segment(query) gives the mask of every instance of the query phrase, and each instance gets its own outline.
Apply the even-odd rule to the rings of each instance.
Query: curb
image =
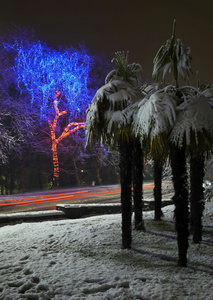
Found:
[[[69,219],[75,219],[83,217],[89,217],[87,216],[106,214],[112,214],[121,213],[121,203],[115,203],[99,204],[56,204],[56,210],[46,211],[31,212],[27,212],[7,214],[0,214],[0,226],[7,225],[11,223],[24,222],[35,222],[52,220],[68,218]],[[143,210],[145,211],[154,209],[154,201],[150,199],[150,200],[144,202],[145,205]],[[164,199],[162,203],[162,207],[174,203],[168,199]]]
[[[82,217],[90,215],[109,214],[121,213],[121,205],[116,203],[117,204],[78,204],[80,205],[72,204],[67,204],[69,205],[63,204],[57,204],[56,206],[56,210],[61,211],[64,213],[67,218],[69,218],[73,219]]]
[[[15,213],[7,214],[0,214],[0,226],[2,225],[6,225],[10,223],[19,222],[31,222],[44,221],[48,220],[65,218],[65,216],[64,212],[55,210],[53,210],[51,211],[29,212]]]
[[[57,204],[56,206],[56,210],[61,211],[65,214],[66,217],[72,219],[84,217],[91,215],[110,214],[121,213],[121,204],[119,203],[112,203],[114,204],[109,203],[105,204]],[[144,200],[144,206],[143,210],[146,211],[150,210],[154,210],[155,203],[154,200]],[[164,199],[162,202],[161,207],[162,207],[173,204],[173,201],[169,199]],[[134,207],[131,208],[134,210]]]

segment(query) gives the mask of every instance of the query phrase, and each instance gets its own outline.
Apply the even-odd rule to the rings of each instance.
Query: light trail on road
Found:
[[[0,207],[10,206],[14,206],[16,207],[29,205],[42,203],[53,202],[57,202],[65,200],[80,198],[87,197],[92,197],[111,194],[118,194],[121,192],[121,188],[111,189],[107,189],[107,188],[104,190],[100,190],[92,191],[86,190],[74,192],[71,192],[59,193],[55,195],[48,195],[24,197],[20,198],[7,199],[0,201]],[[143,186],[143,189],[153,188],[155,184],[147,184]]]
[[[18,206],[22,205],[31,204],[42,202],[58,201],[59,199],[63,200],[68,198],[73,197],[74,194],[81,193],[86,193],[89,191],[79,191],[81,192],[64,193],[58,194],[54,196],[52,195],[40,196],[36,196],[20,198],[3,200],[4,201],[0,202],[0,206],[4,206],[13,205]],[[20,202],[22,203],[19,203]]]

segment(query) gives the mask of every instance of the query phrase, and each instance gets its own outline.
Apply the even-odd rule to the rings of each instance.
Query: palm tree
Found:
[[[179,264],[185,266],[187,262],[188,234],[189,236],[188,227],[189,216],[188,207],[188,196],[186,158],[187,153],[190,157],[191,191],[190,199],[191,207],[191,223],[193,227],[193,238],[194,242],[200,242],[202,235],[202,226],[201,222],[203,207],[203,192],[202,185],[204,172],[203,171],[204,154],[211,150],[212,142],[212,112],[207,100],[202,97],[196,89],[192,87],[185,87],[179,88],[179,82],[181,77],[186,78],[185,74],[189,75],[191,72],[191,52],[190,48],[183,49],[183,42],[179,39],[175,40],[175,32],[176,22],[174,22],[172,38],[167,41],[166,45],[161,47],[154,60],[154,66],[153,75],[157,77],[162,71],[164,80],[168,70],[172,73],[176,89],[177,119],[169,137],[171,166],[173,174],[173,181],[175,190],[175,194],[173,198],[175,205],[175,212],[177,235],[179,254]],[[195,173],[199,170],[199,176]]]
[[[170,155],[174,186],[175,190],[175,194],[173,198],[175,205],[175,213],[177,236],[179,255],[179,264],[185,266],[187,263],[188,235],[189,237],[188,226],[188,200],[187,177],[186,169],[185,148],[184,141],[179,147],[171,143],[170,150]],[[176,90],[176,102],[178,107],[184,100],[184,96],[179,88],[179,84],[181,76],[184,79],[192,72],[191,67],[191,52],[190,48],[184,48],[182,41],[180,39],[176,39],[176,22],[174,19],[172,37],[160,48],[154,60],[153,77],[157,79],[159,78],[159,74],[162,73],[162,79],[165,80],[165,77],[168,71],[172,74]]]
[[[180,77],[186,78],[185,72],[187,76],[192,73],[190,61],[191,61],[191,52],[190,48],[184,48],[181,40],[176,38],[176,20],[174,20],[172,37],[166,41],[166,45],[161,46],[154,59],[153,64],[154,62],[153,71],[153,78],[158,81],[160,73],[162,73],[162,78],[165,82],[165,78],[168,72],[172,74],[175,87],[178,88],[180,79]],[[158,160],[154,159],[155,163],[154,164],[154,170],[155,188],[154,192],[156,209],[155,218],[159,220],[160,214],[161,196],[162,168],[163,162]],[[178,152],[174,152],[177,154],[178,156]]]
[[[187,89],[187,97],[185,97],[185,102],[179,106],[179,113],[177,117],[177,120],[169,138],[172,144],[173,144],[180,148],[184,141],[186,153],[190,160],[190,200],[191,214],[190,218],[191,228],[193,232],[193,241],[198,244],[202,239],[202,215],[204,208],[203,180],[204,176],[204,161],[206,156],[211,152],[213,140],[213,112],[209,102],[205,95],[201,93],[196,89],[192,90],[192,87],[188,88],[183,87],[182,92],[186,93]]]
[[[141,85],[142,71],[140,64],[128,64],[128,54],[125,56],[124,52],[117,52],[113,60],[118,68],[113,70],[107,75],[104,86],[98,90],[87,111],[86,132],[87,144],[96,140],[108,145],[112,148],[119,148],[120,154],[121,197],[122,219],[122,246],[125,248],[131,248],[131,228],[132,206],[132,176],[133,178],[135,217],[135,229],[144,229],[142,217],[142,193],[143,159],[142,150],[140,141],[133,138],[131,130],[131,113],[129,113],[129,107],[139,100],[142,96],[139,87]],[[133,168],[133,176],[132,173],[132,165],[137,166]],[[133,162],[137,160],[137,164]]]
[[[167,152],[169,148],[175,193],[173,198],[175,205],[175,212],[179,258],[179,264],[185,266],[187,262],[188,236],[189,235],[188,228],[189,215],[188,214],[188,194],[187,181],[186,158],[185,152],[186,150],[185,140],[178,144],[170,138],[168,144],[168,138],[176,122],[176,118],[180,115],[181,107],[190,93],[186,90],[179,89],[179,81],[181,77],[185,78],[185,74],[191,73],[191,53],[190,48],[184,49],[182,41],[175,38],[176,21],[174,21],[172,38],[167,41],[166,45],[162,46],[158,52],[154,60],[153,77],[158,79],[161,72],[163,81],[168,71],[172,72],[173,78],[174,86],[168,86],[161,90],[155,91],[146,97],[140,102],[137,116],[135,120],[134,128],[136,136],[138,135],[147,141],[148,150],[156,162],[156,170],[162,167],[162,154]]]
[[[133,131],[136,136],[137,137],[142,139],[145,153],[149,155],[153,158],[154,162],[154,181],[155,185],[154,189],[155,203],[155,220],[160,220],[162,215],[161,206],[161,192],[162,170],[163,164],[168,156],[169,152],[168,141],[168,136],[174,125],[176,120],[176,114],[175,87],[169,86],[163,89],[152,91],[150,95],[149,93],[144,99],[139,102],[138,106],[138,110],[135,114],[133,125]]]

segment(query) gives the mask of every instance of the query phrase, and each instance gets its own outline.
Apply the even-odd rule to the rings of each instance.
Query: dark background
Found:
[[[177,19],[177,37],[181,38],[185,46],[190,46],[192,50],[193,61],[192,66],[194,74],[198,71],[201,82],[213,82],[213,75],[212,70],[213,64],[212,60],[213,54],[213,36],[212,32],[213,26],[212,20],[213,12],[213,6],[212,1],[208,0],[204,1],[196,0],[133,0],[129,1],[111,0],[105,1],[97,0],[8,0],[1,1],[0,10],[0,28],[5,28],[10,27],[11,23],[21,26],[28,26],[34,29],[39,39],[47,41],[51,46],[60,45],[73,45],[76,43],[81,43],[96,53],[108,52],[112,58],[115,52],[121,50],[130,51],[130,55],[129,62],[136,62],[141,64],[146,75],[151,77],[154,56],[161,45],[165,43],[167,39],[171,37],[173,20]]]

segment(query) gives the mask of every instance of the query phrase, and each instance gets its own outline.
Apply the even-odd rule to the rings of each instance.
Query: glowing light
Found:
[[[40,118],[45,120],[48,116],[49,110],[52,106],[49,100],[57,88],[63,93],[66,109],[70,111],[70,120],[75,116],[76,112],[85,111],[92,97],[91,96],[92,90],[88,90],[88,84],[89,72],[92,60],[83,47],[78,51],[72,48],[68,49],[55,50],[48,47],[39,41],[29,42],[18,40],[11,44],[4,44],[5,48],[14,52],[14,70],[16,74],[16,79],[17,85],[22,94],[26,94],[30,95],[31,104],[40,110]]]
[[[60,112],[58,108],[58,100],[61,96],[61,92],[57,90],[55,94],[54,106],[56,114],[54,119],[52,123],[49,119],[48,122],[50,129],[52,143],[53,163],[54,168],[54,172],[53,176],[56,178],[59,178],[59,163],[57,151],[57,146],[60,141],[72,133],[73,133],[81,128],[85,128],[85,123],[83,122],[72,122],[67,125],[64,129],[61,135],[57,138],[56,137],[56,128],[59,117],[67,113],[65,110]]]
[[[16,84],[26,105],[30,104],[34,108],[40,112],[40,120],[48,120],[52,143],[53,162],[54,170],[54,178],[59,178],[59,164],[57,150],[57,146],[60,141],[85,126],[84,122],[74,122],[77,120],[84,121],[84,115],[81,113],[85,112],[93,96],[94,91],[88,88],[89,73],[92,62],[92,58],[87,53],[86,49],[82,47],[78,50],[71,48],[65,48],[58,50],[52,49],[38,41],[15,40],[11,43],[4,44],[4,48],[8,51],[9,54],[13,53],[13,69],[16,75]],[[56,127],[59,118],[67,113],[68,110],[69,123],[64,129],[60,136],[56,138]],[[55,91],[54,109],[50,100]],[[55,111],[55,119],[52,122],[50,116]],[[66,107],[66,110],[60,110],[59,105]],[[62,92],[64,97],[60,97]]]
[[[0,207],[9,206],[14,206],[12,205],[18,206],[22,206],[26,205],[42,203],[49,202],[57,202],[65,200],[69,200],[70,198],[75,199],[79,198],[97,196],[111,194],[116,194],[121,192],[121,188],[115,188],[113,189],[108,189],[105,191],[99,191],[101,190],[91,192],[87,190],[83,191],[72,192],[64,193],[59,193],[55,195],[50,195],[27,197],[15,199],[8,199],[0,202]],[[147,189],[154,188],[154,184],[147,184],[143,186],[143,189]]]

